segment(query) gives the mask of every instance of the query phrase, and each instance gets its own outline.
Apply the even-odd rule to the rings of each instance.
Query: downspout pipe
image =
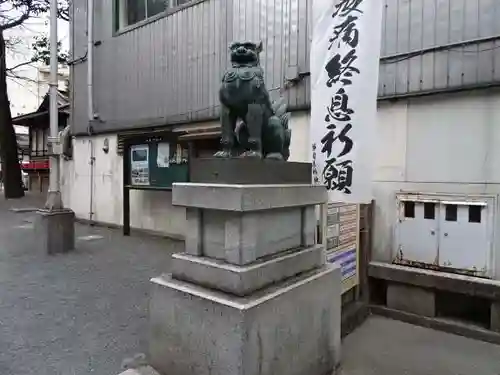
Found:
[[[87,131],[89,136],[92,136],[92,131],[91,124],[94,119],[94,106],[93,85],[94,51],[93,49],[94,45],[94,0],[87,0],[87,114],[88,120]],[[94,169],[95,162],[94,147],[93,140],[89,138],[90,148],[90,158],[89,162],[90,166],[90,175],[89,214],[89,220],[92,225],[94,213],[93,211],[94,201],[94,179],[95,167]]]
[[[87,0],[87,91],[87,102],[88,128],[88,132],[90,136],[91,130],[90,124],[93,119],[94,121],[94,106],[93,85],[94,51],[93,52],[94,42],[94,0]]]

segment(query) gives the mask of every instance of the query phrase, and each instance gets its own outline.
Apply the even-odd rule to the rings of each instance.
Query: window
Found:
[[[424,219],[428,219],[433,220],[435,219],[435,203],[431,203],[427,202],[428,203],[424,203]]]
[[[471,206],[469,206],[469,222],[472,223],[481,223],[481,216],[482,208],[481,206],[473,205]]]
[[[457,205],[449,204],[446,205],[445,220],[448,221],[457,221]]]
[[[119,30],[135,24],[157,15],[165,11],[170,8],[174,8],[188,3],[193,0],[116,0],[116,29]]]
[[[415,218],[415,202],[409,201],[405,201],[404,204],[404,217],[407,218]]]

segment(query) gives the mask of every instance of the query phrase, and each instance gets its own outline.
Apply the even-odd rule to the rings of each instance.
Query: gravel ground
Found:
[[[150,278],[168,271],[171,253],[181,251],[182,243],[151,237],[123,237],[120,231],[76,225],[77,250],[71,254],[51,256],[41,253],[37,245],[32,224],[35,214],[31,212],[14,213],[9,209],[41,206],[40,196],[29,196],[21,201],[0,201],[0,375],[79,375],[83,374],[116,375],[120,373],[122,360],[147,351],[147,309]],[[344,340],[341,375],[500,375],[500,346],[486,343],[378,317],[372,317]]]
[[[121,361],[138,353],[147,351],[147,309],[150,278],[168,271],[171,253],[182,248],[182,243],[152,237],[123,237],[120,231],[76,224],[77,250],[71,254],[51,256],[42,253],[37,246],[32,223],[35,216],[33,212],[13,213],[10,208],[39,206],[40,198],[32,196],[19,201],[0,201],[0,375],[75,375],[85,374],[112,375],[121,372]]]

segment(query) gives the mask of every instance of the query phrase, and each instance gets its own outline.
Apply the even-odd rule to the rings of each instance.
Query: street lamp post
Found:
[[[50,92],[50,136],[48,137],[50,154],[50,164],[49,189],[45,209],[37,211],[39,214],[35,223],[35,233],[39,244],[43,247],[43,251],[49,254],[64,253],[75,249],[74,219],[74,212],[63,207],[60,185],[60,156],[62,153],[61,143],[59,138],[58,119],[58,49],[57,0],[51,0],[50,5],[50,78],[49,82]]]
[[[48,195],[45,207],[48,211],[63,210],[63,204],[60,190],[59,161],[59,156],[61,152],[60,147],[58,123],[58,35],[57,12],[57,0],[51,0],[50,7],[50,77],[49,81],[50,97],[50,136],[47,138],[50,146],[50,165],[49,188]]]

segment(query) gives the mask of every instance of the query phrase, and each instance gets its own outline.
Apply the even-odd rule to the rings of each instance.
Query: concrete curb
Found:
[[[40,208],[30,207],[23,208],[19,208],[13,207],[14,208],[10,208],[9,211],[17,213],[24,213],[35,212],[39,210],[40,210]]]
[[[160,375],[158,372],[151,367],[149,366],[143,366],[145,367],[140,367],[136,369],[129,369],[124,372],[123,372],[119,375]]]

